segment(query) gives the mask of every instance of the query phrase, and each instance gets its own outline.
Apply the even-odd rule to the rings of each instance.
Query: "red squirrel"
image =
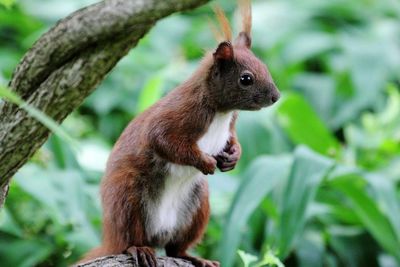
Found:
[[[88,253],[81,262],[102,256],[127,252],[136,256],[140,266],[157,267],[154,247],[165,248],[167,256],[190,260],[194,266],[217,267],[220,263],[188,255],[186,251],[202,238],[210,215],[206,175],[213,174],[217,168],[224,172],[234,168],[241,155],[241,147],[237,138],[235,127],[238,110],[258,110],[276,102],[280,95],[266,67],[251,51],[251,11],[250,0],[239,2],[243,19],[243,29],[235,40],[231,43],[231,31],[227,19],[221,10],[216,12],[225,37],[214,52],[206,54],[199,67],[191,77],[133,120],[124,131],[115,145],[109,158],[101,186],[101,194],[103,210],[103,238],[102,245]]]

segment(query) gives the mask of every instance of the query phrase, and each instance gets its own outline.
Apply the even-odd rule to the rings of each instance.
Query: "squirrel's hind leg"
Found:
[[[208,222],[210,213],[209,209],[208,194],[208,185],[205,179],[201,184],[200,206],[194,215],[191,223],[183,232],[179,234],[179,238],[176,239],[172,242],[168,243],[165,247],[166,252],[167,256],[171,257],[180,258],[190,261],[194,266],[199,267],[219,267],[220,265],[218,262],[191,256],[186,253],[187,249],[188,249],[200,240],[203,234]]]

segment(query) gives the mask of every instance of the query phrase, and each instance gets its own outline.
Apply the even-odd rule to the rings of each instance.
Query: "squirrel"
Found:
[[[213,53],[209,52],[204,57],[199,67],[191,77],[130,122],[116,143],[108,160],[105,173],[101,185],[101,195],[103,211],[103,238],[102,245],[88,253],[80,263],[103,256],[127,252],[135,256],[140,266],[157,267],[155,248],[165,248],[167,256],[189,260],[194,266],[213,267],[219,266],[218,262],[191,256],[185,252],[200,240],[208,222],[210,213],[206,175],[214,174],[216,168],[224,172],[234,168],[241,155],[241,147],[236,134],[235,126],[238,110],[257,110],[273,104],[281,97],[266,66],[251,51],[251,7],[250,0],[239,1],[243,23],[243,29],[234,41],[230,40],[232,35],[228,20],[220,8],[216,8],[216,14],[222,28],[224,39]]]

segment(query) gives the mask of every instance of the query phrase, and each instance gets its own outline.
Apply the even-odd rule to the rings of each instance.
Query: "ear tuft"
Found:
[[[251,37],[252,19],[252,15],[251,0],[238,0],[239,8],[241,14],[242,20],[242,30],[237,38],[236,37],[235,44],[237,46],[246,47],[250,49],[251,47]]]
[[[247,47],[249,49],[251,48],[252,40],[250,35],[245,32],[240,32],[238,37],[235,40],[235,45],[239,47]]]
[[[214,55],[215,60],[232,61],[234,57],[233,47],[231,43],[226,41],[221,43],[220,43],[213,55]]]
[[[220,25],[225,42],[226,41],[232,41],[232,31],[230,26],[229,21],[221,7],[217,5],[214,5],[213,9],[216,15],[216,17]]]
[[[251,0],[238,0],[239,8],[242,18],[242,27],[243,27],[242,31],[246,33],[249,36],[251,36],[252,20],[252,15]]]

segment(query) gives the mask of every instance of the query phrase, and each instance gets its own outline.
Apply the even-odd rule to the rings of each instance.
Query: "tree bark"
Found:
[[[62,122],[96,87],[116,64],[149,30],[158,20],[174,12],[192,9],[205,3],[210,0],[106,0],[82,9],[72,14],[59,22],[39,39],[25,55],[15,70],[9,86],[29,104],[41,110],[58,122]],[[4,204],[11,178],[17,171],[47,139],[50,133],[48,129],[15,105],[7,102],[0,102],[0,208]]]
[[[122,254],[120,255],[116,255],[99,258],[89,262],[77,265],[77,267],[96,267],[100,266],[105,267],[146,267],[144,266],[140,266],[136,258],[132,256]],[[157,257],[157,267],[195,267],[191,263],[185,260],[175,258],[165,257]]]

